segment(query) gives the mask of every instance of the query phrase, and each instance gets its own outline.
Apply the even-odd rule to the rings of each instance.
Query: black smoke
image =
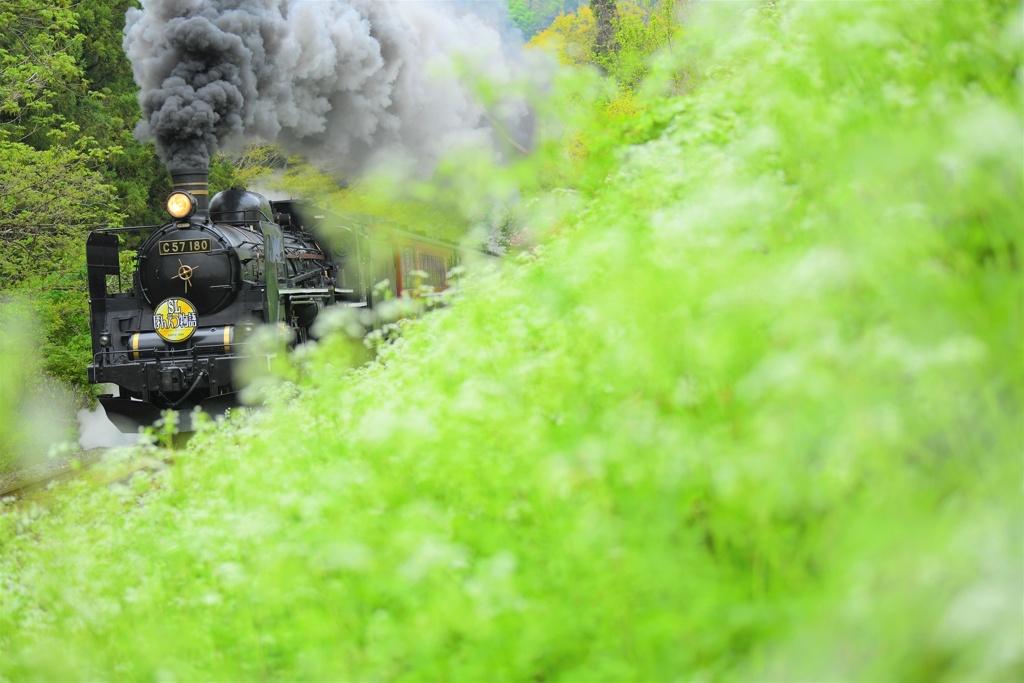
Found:
[[[154,139],[160,156],[171,170],[207,167],[211,154],[231,140],[280,142],[287,150],[326,160],[342,170],[356,170],[376,153],[391,153],[426,166],[452,145],[493,145],[495,135],[489,124],[498,119],[511,131],[529,118],[526,106],[511,100],[490,103],[488,112],[458,76],[459,64],[467,64],[499,89],[518,77],[520,57],[494,24],[467,10],[466,3],[368,0],[322,1],[294,0],[142,0],[141,9],[128,10],[124,46],[132,64],[144,117],[136,132],[141,139]]]

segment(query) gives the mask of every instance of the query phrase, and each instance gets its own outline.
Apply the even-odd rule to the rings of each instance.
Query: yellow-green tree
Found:
[[[619,135],[640,142],[663,128],[664,116],[639,100],[636,95],[637,88],[650,73],[650,60],[657,52],[668,47],[681,28],[681,21],[684,4],[683,0],[660,0],[656,2],[641,0],[625,0],[615,3],[614,15],[615,39],[601,48],[597,18],[590,6],[582,6],[577,11],[557,17],[548,28],[538,34],[530,41],[529,46],[551,52],[566,66],[597,66],[616,86],[606,97],[595,100],[595,115],[602,123],[572,137],[567,146],[568,157],[575,162],[585,161],[600,176],[600,163],[594,154]]]
[[[528,45],[547,50],[556,54],[561,64],[580,66],[591,62],[594,43],[596,39],[596,26],[593,13],[589,6],[583,6],[574,12],[567,14],[560,14],[549,27],[540,32],[529,41]]]
[[[596,55],[604,66],[617,80],[628,88],[636,88],[649,73],[649,61],[657,51],[669,45],[671,40],[680,26],[680,15],[683,3],[676,0],[661,0],[652,4],[641,2],[620,2],[614,19],[615,29],[615,54]]]
[[[648,74],[648,61],[655,52],[668,45],[680,25],[680,13],[684,3],[679,0],[660,0],[653,2],[627,0],[616,2],[592,3],[573,12],[559,15],[548,28],[538,33],[528,44],[555,53],[562,64],[573,65],[593,64],[601,68],[627,89],[634,89]],[[614,31],[614,35],[602,35],[602,24]]]

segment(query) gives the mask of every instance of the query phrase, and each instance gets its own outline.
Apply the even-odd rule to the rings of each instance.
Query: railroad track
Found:
[[[17,472],[0,487],[0,499],[19,499],[29,492],[44,488],[53,482],[65,480],[77,476],[100,460],[102,453],[91,453],[86,455],[67,459],[54,463],[45,463]]]
[[[28,494],[45,488],[54,483],[81,476],[92,471],[95,465],[102,461],[105,450],[100,450],[55,464],[48,463],[24,471],[0,487],[0,499],[9,502],[22,499]],[[124,468],[117,468],[112,472],[106,473],[96,481],[96,485],[109,485],[126,481],[139,472],[151,471],[165,466],[172,461],[172,453],[161,456],[136,458],[124,463]]]

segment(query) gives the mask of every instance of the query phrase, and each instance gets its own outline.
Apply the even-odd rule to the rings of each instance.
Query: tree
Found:
[[[126,10],[138,4],[136,0],[112,0],[102,3],[76,3],[75,10],[79,29],[85,37],[80,65],[90,89],[90,97],[80,101],[72,116],[86,134],[94,138],[99,146],[105,148],[120,148],[121,152],[109,158],[98,169],[119,194],[127,221],[133,224],[153,224],[164,220],[163,202],[170,190],[168,174],[156,156],[152,144],[142,144],[133,137],[133,130],[141,115],[138,99],[138,88],[134,81],[131,67],[122,46]]]
[[[76,57],[81,54],[86,38],[78,29],[77,18],[68,0],[8,0],[0,11],[0,22],[7,28],[0,36],[0,224],[0,242],[4,247],[0,260],[0,288],[14,287],[31,274],[57,267],[83,238],[83,227],[123,220],[113,188],[105,181],[99,170],[122,150],[115,144],[101,145],[71,117],[91,107],[94,101]]]
[[[96,69],[116,68],[109,58],[115,53],[100,50],[100,37],[110,43],[114,24],[111,16],[107,32],[90,30],[88,38],[78,25],[79,16],[69,0],[7,0],[0,8],[0,112],[0,291],[27,293],[42,326],[37,343],[43,348],[43,369],[64,380],[84,384],[89,349],[84,260],[85,235],[90,228],[121,223],[125,217],[117,189],[109,180],[126,136],[125,119],[112,118],[104,111],[110,92],[91,91],[80,61],[86,45],[101,52]]]
[[[26,291],[42,326],[40,343],[44,354],[43,367],[49,374],[69,383],[84,384],[90,349],[84,262],[85,234],[89,228],[121,222],[124,217],[117,209],[117,194],[98,171],[89,169],[103,159],[101,153],[55,144],[45,150],[37,150],[22,143],[0,141],[0,226],[0,292]]]
[[[85,92],[85,82],[74,56],[81,53],[84,36],[78,33],[74,15],[67,0],[58,0],[43,3],[38,0],[6,0],[0,7],[0,24],[4,29],[0,34],[0,140],[12,140],[45,149],[52,143],[48,136],[51,129],[58,128],[68,119],[59,111]]]
[[[32,275],[59,269],[72,253],[77,254],[84,241],[86,228],[122,222],[124,216],[116,209],[117,198],[113,188],[105,182],[101,174],[89,168],[101,156],[72,147],[55,146],[47,150],[36,150],[22,143],[0,142],[0,153],[6,161],[0,167],[0,240],[4,248],[0,252],[0,289],[12,289]]]
[[[593,49],[596,63],[603,65],[611,61],[618,48],[618,42],[616,38],[617,8],[616,0],[591,0],[591,8],[595,16],[596,34]]]
[[[635,89],[648,74],[648,62],[654,53],[668,44],[680,26],[680,0],[662,0],[653,3],[630,0],[594,0],[590,6],[582,6],[576,12],[559,15],[548,28],[539,32],[528,44],[555,52],[563,64],[583,65],[588,63],[599,66],[627,90]]]
[[[683,3],[676,0],[661,0],[652,4],[640,2],[618,2],[615,20],[615,55],[605,62],[607,70],[614,75],[617,81],[629,89],[635,89],[649,75],[649,63],[653,55],[668,44],[681,26],[680,13]],[[595,55],[595,60],[600,60],[600,55]]]
[[[589,6],[583,6],[573,13],[559,15],[548,28],[540,32],[529,42],[530,46],[538,47],[555,53],[562,64],[581,66],[591,62],[596,34],[594,15]]]
[[[535,32],[536,13],[530,9],[525,0],[509,0],[508,5],[508,11],[509,17],[513,24],[521,30],[524,34],[531,35]]]
[[[581,5],[586,6],[581,0],[508,0],[508,15],[513,24],[522,31],[525,37],[530,38],[551,24],[558,16],[576,11]]]

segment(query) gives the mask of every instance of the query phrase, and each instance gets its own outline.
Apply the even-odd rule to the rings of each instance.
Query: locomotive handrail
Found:
[[[250,219],[242,220],[226,220],[222,218],[226,214],[240,213],[236,210],[225,210],[207,213],[211,221],[219,222],[232,225],[248,225],[254,222],[259,223],[262,222],[274,223],[276,222],[261,209],[251,208],[253,209],[245,209],[244,212],[257,212],[262,220],[254,221]],[[215,215],[221,217],[217,219],[213,219]]]
[[[177,360],[196,360],[207,357],[212,353],[216,353],[223,348],[224,344],[198,344],[188,348],[176,349],[142,349],[126,351],[118,350],[101,351],[93,355],[93,364],[122,365],[126,363],[117,363],[117,357],[122,357],[124,362],[133,363],[145,358],[168,361]],[[238,342],[232,341],[230,345],[232,349],[252,346],[252,342]],[[205,355],[197,352],[201,350],[206,350]],[[137,355],[139,358],[130,358],[129,355]]]
[[[279,291],[281,295],[293,295],[297,294],[308,295],[317,295],[321,296],[329,294],[331,290],[328,288],[305,288],[291,289],[283,288]],[[336,288],[333,292],[352,293],[355,291],[351,289],[342,289]]]
[[[161,228],[169,224],[167,223],[155,225],[137,226],[107,227],[105,228],[98,228],[92,231],[94,232],[105,233],[116,233],[147,230],[153,230]]]

